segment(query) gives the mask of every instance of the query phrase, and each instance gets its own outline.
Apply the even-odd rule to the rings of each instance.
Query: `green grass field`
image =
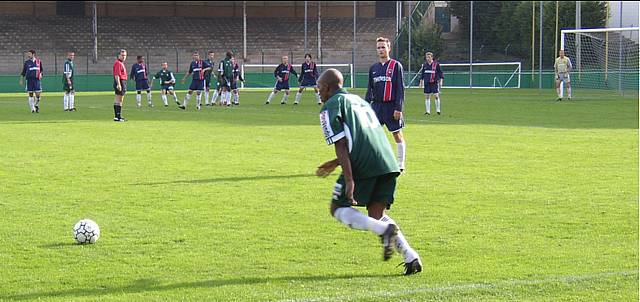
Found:
[[[329,216],[328,206],[337,173],[325,179],[314,177],[315,167],[334,156],[333,147],[325,145],[318,120],[318,108],[310,92],[304,95],[302,106],[262,104],[268,92],[242,92],[241,107],[194,110],[180,111],[176,107],[135,110],[134,94],[128,94],[123,112],[127,123],[112,122],[112,95],[81,93],[75,98],[79,112],[62,112],[62,94],[46,93],[39,114],[29,114],[25,95],[0,95],[0,149],[4,157],[0,169],[0,301],[423,301],[432,300],[483,301],[638,301],[638,99],[620,99],[610,94],[567,102],[554,102],[554,91],[520,90],[445,90],[442,116],[425,117],[421,91],[409,90],[406,104],[407,173],[400,178],[391,216],[398,222],[414,248],[421,254],[425,268],[421,274],[401,277],[400,256],[383,263],[378,238],[370,233],[350,230]],[[96,245],[74,245],[71,228],[81,218],[95,219],[103,233]],[[156,92],[155,106],[162,104]]]

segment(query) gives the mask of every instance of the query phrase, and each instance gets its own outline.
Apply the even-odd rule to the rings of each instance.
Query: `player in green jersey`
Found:
[[[161,97],[166,108],[168,105],[167,94],[173,95],[173,98],[177,105],[181,105],[178,99],[177,95],[174,90],[174,86],[176,82],[175,76],[174,76],[173,72],[168,69],[168,63],[164,61],[161,65],[162,69],[155,74],[150,84],[150,90],[153,86],[154,80],[160,79],[161,87]]]
[[[395,249],[404,256],[404,274],[408,275],[421,272],[422,264],[419,255],[411,247],[393,219],[385,213],[393,203],[397,177],[400,173],[399,167],[390,145],[375,113],[367,102],[355,94],[351,94],[342,88],[343,84],[342,74],[337,69],[328,69],[319,77],[318,86],[321,99],[324,104],[320,112],[320,120],[326,142],[334,145],[337,158],[321,165],[315,174],[324,177],[329,175],[339,164],[342,168],[342,173],[335,185],[330,210],[333,217],[350,228],[370,231],[380,235],[383,245],[383,260],[389,260]],[[368,217],[351,206],[367,206]]]
[[[228,51],[224,60],[220,61],[218,71],[218,78],[219,84],[221,88],[221,106],[231,106],[231,84],[233,80],[233,64],[231,60],[233,56],[233,52]]]
[[[75,57],[75,53],[71,51],[67,53],[69,58],[64,62],[63,85],[64,94],[63,99],[63,103],[64,111],[76,111],[75,104],[75,91],[73,83],[74,69],[75,66],[73,61]]]

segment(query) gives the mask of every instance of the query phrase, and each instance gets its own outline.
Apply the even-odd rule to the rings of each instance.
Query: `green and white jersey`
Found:
[[[67,78],[68,78],[72,81],[73,81],[74,71],[74,62],[68,59],[67,59],[64,64],[63,80],[65,83]]]
[[[162,85],[168,85],[164,82],[170,81],[175,84],[176,81],[172,71],[168,70],[160,70],[154,75],[153,79],[160,79]]]
[[[559,57],[555,60],[554,67],[557,73],[567,73],[572,68],[572,64],[569,58],[565,56],[566,57],[561,58]]]
[[[233,68],[231,60],[227,58],[226,58],[220,62],[218,70],[220,74],[221,77],[225,78],[230,81],[233,79]]]
[[[327,144],[333,144],[341,139],[347,139],[349,149],[353,175],[354,179],[360,179],[374,177],[399,171],[399,167],[389,142],[370,104],[357,95],[348,93],[345,89],[341,89],[324,104],[320,112],[320,122]]]

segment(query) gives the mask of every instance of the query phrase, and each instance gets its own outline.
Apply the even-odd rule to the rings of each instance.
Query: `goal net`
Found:
[[[278,64],[245,64],[240,68],[245,81],[241,87],[244,88],[267,88],[271,89],[275,86],[276,82],[274,71]],[[343,74],[344,80],[344,87],[353,88],[354,86],[354,73],[352,64],[317,64],[318,73],[320,74],[325,70],[331,68],[337,69]],[[298,78],[292,75],[289,79],[289,84],[292,90],[299,87]],[[301,64],[292,64],[295,71],[300,75],[301,69]]]
[[[565,49],[565,55],[571,60],[573,67],[570,77],[573,95],[586,96],[616,93],[622,96],[638,97],[639,81],[639,34],[638,27],[630,28],[608,28],[573,30],[561,30],[561,49]]]
[[[483,88],[490,89],[513,88],[520,88],[521,76],[521,62],[497,62],[495,63],[473,63],[470,69],[471,63],[441,63],[440,65],[444,75],[444,84],[443,88]],[[409,87],[418,87],[422,70],[414,75],[409,83]]]

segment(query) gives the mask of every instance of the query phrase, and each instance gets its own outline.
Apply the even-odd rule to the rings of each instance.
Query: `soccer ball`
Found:
[[[99,226],[92,220],[88,219],[79,220],[75,225],[73,229],[73,235],[76,242],[80,244],[90,244],[94,243],[99,239],[100,235],[100,231]]]

